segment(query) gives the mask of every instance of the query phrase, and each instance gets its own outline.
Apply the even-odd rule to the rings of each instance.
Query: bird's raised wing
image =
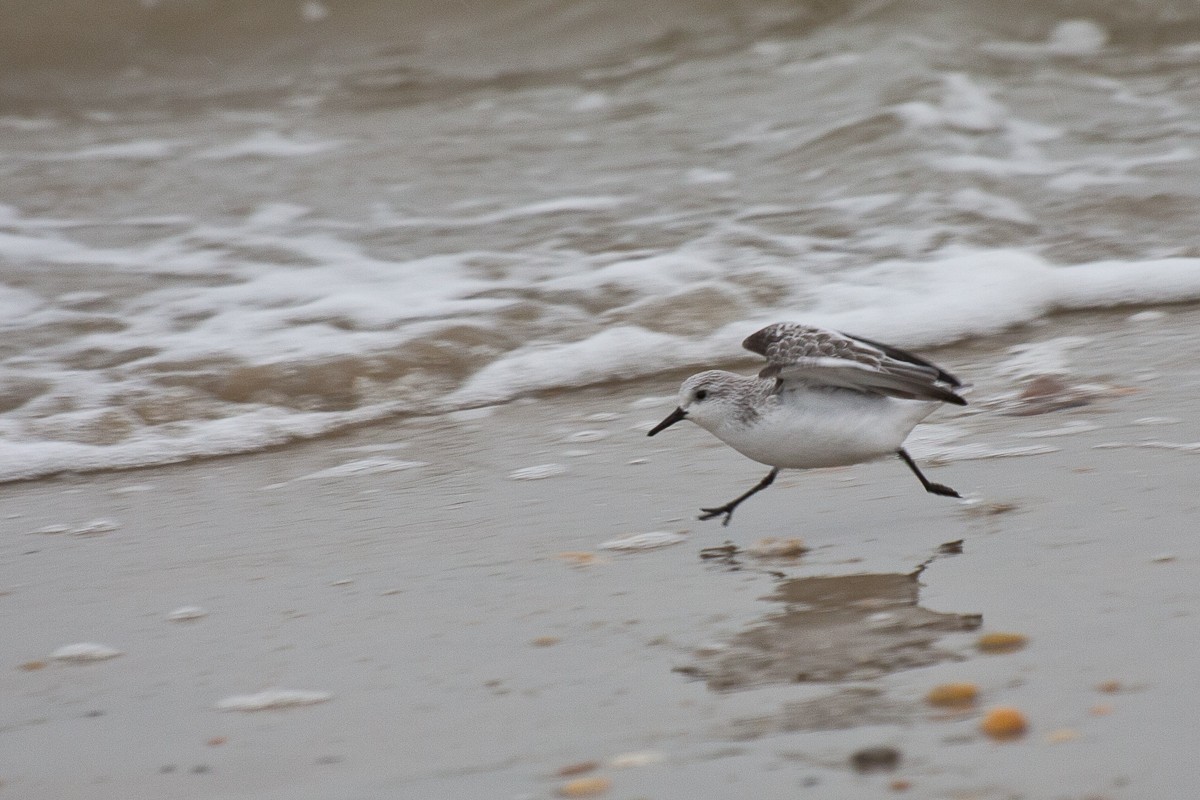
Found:
[[[837,387],[870,394],[877,394],[906,399],[935,400],[965,406],[967,401],[953,391],[963,384],[953,375],[928,361],[898,348],[858,337],[796,323],[776,323],[754,333],[743,342],[744,348],[767,358],[767,366],[758,374],[764,378],[775,378],[783,389],[790,382]]]

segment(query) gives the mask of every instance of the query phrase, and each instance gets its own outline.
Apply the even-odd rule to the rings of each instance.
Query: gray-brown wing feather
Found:
[[[907,399],[936,400],[964,406],[967,402],[952,390],[961,384],[957,378],[928,361],[894,347],[832,331],[793,323],[775,323],[753,334],[742,343],[745,348],[766,357],[767,365],[760,373],[760,377],[775,378],[783,384],[792,381],[828,386]]]

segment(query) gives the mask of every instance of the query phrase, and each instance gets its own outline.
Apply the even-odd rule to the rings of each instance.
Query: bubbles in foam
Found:
[[[1058,55],[1092,55],[1101,51],[1108,42],[1108,32],[1096,22],[1086,19],[1074,19],[1061,22],[1051,32],[1047,45],[1049,50]]]
[[[240,141],[211,148],[197,154],[198,159],[219,160],[256,158],[291,158],[309,156],[337,149],[345,145],[345,141],[311,139],[295,137],[290,138],[275,131],[265,130],[254,134]]]

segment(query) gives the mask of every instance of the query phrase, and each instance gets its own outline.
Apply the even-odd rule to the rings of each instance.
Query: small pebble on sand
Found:
[[[648,751],[638,751],[620,754],[614,757],[609,760],[609,765],[615,768],[629,768],[645,766],[660,763],[666,759],[661,752],[646,750]]]
[[[197,606],[184,606],[174,610],[167,614],[166,619],[173,622],[181,622],[194,621],[207,616],[209,612],[204,608]]]
[[[600,441],[608,437],[608,432],[603,430],[582,430],[568,435],[565,439],[565,441],[577,443],[587,443]]]
[[[573,566],[588,566],[602,563],[606,563],[595,554],[584,551],[570,551],[557,554],[557,558]]]
[[[102,519],[96,519],[81,525],[71,531],[72,535],[83,536],[93,536],[111,532],[116,530],[120,527],[119,523],[112,520]]]
[[[747,555],[758,558],[798,558],[809,550],[803,540],[795,537],[786,538],[765,537],[746,547],[744,551]]]
[[[599,767],[599,762],[595,761],[584,761],[568,765],[561,768],[557,772],[558,777],[571,777],[593,771]]]
[[[62,646],[50,654],[50,658],[55,660],[74,663],[87,663],[106,660],[122,655],[122,651],[103,644],[87,642]]]
[[[509,473],[508,477],[512,480],[526,481],[539,480],[557,476],[564,474],[568,471],[565,465],[554,463],[546,463],[517,469]]]
[[[223,711],[241,711],[245,712],[277,709],[321,703],[332,699],[332,694],[327,692],[283,689],[268,689],[255,694],[231,696],[218,702],[216,708]]]
[[[926,696],[926,701],[931,705],[942,707],[968,707],[974,704],[978,696],[978,688],[976,684],[968,682],[952,682],[938,685],[932,688]]]
[[[647,550],[677,544],[686,540],[686,536],[683,532],[653,531],[648,533],[632,534],[607,541],[599,545],[600,549],[615,550]]]
[[[901,760],[901,754],[899,750],[890,746],[874,746],[859,750],[852,754],[850,759],[851,765],[858,772],[888,771],[896,768]]]
[[[1029,638],[1020,633],[1004,632],[995,632],[981,635],[977,641],[977,648],[981,651],[986,653],[999,654],[1015,652],[1025,647]]]
[[[558,788],[557,793],[560,797],[570,798],[589,797],[603,794],[611,788],[611,780],[604,777],[590,777],[569,781]]]

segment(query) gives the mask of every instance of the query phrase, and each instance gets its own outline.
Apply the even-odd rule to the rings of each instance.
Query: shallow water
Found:
[[[926,465],[931,477],[960,489],[966,501],[929,496],[896,459],[844,469],[790,472],[741,508],[731,528],[694,520],[698,507],[727,499],[759,479],[760,469],[694,426],[680,425],[651,440],[644,432],[670,405],[656,380],[435,417],[405,419],[269,453],[131,472],[53,478],[9,487],[0,556],[0,588],[10,669],[0,671],[4,788],[27,798],[553,797],[583,762],[613,785],[605,797],[689,798],[709,794],[829,798],[888,795],[897,779],[919,798],[1194,796],[1194,621],[1200,609],[1194,458],[1199,311],[1179,307],[1163,315],[1086,314],[944,350],[939,359],[976,382],[972,406],[938,412],[912,447],[922,462],[955,442],[1003,450],[1051,431],[1054,451]],[[1069,388],[1093,387],[1087,402],[1031,415],[1013,394],[1010,371],[1034,344],[1058,343],[1057,377]],[[1030,721],[1025,737],[999,744],[979,731],[980,718],[992,706],[1016,706]],[[930,688],[950,681],[976,684],[978,704],[951,711],[925,703]],[[627,551],[604,549],[614,538],[652,531],[686,532],[682,544]],[[1027,635],[1026,648],[1001,655],[979,652],[975,628]],[[859,774],[853,754],[880,746],[900,752],[894,770]],[[83,642],[121,653],[81,664],[51,656]],[[756,556],[767,540],[797,537],[811,549],[799,556]],[[516,469],[560,464],[535,481],[513,477]],[[585,454],[573,435],[590,432]]]
[[[457,408],[739,358],[737,342],[762,322],[800,318],[920,348],[988,334],[1060,311],[1120,304],[1153,305],[1200,298],[1198,198],[1200,18],[1190,4],[1019,4],[779,3],[574,6],[546,1],[456,5],[369,3],[147,4],[96,8],[64,0],[46,6],[72,24],[51,25],[27,10],[35,47],[12,45],[1,89],[0,301],[6,337],[0,352],[0,478],[154,463],[262,448],[413,410]]]

